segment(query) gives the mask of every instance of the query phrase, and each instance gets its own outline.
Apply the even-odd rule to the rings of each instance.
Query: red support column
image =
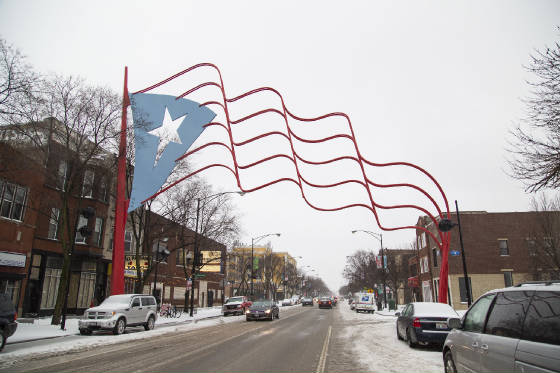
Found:
[[[125,67],[124,89],[120,140],[119,151],[117,181],[117,188],[115,210],[115,218],[114,243],[112,259],[111,288],[111,295],[124,294],[124,237],[128,206],[129,201],[126,197],[126,152],[127,118],[127,108],[130,104],[127,86],[127,67]]]

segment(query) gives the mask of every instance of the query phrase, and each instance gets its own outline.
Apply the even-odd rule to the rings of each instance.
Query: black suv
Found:
[[[6,343],[7,338],[13,335],[17,328],[17,324],[16,322],[17,316],[15,308],[10,297],[6,294],[0,294],[0,334],[1,338],[0,343],[0,351],[2,351]]]

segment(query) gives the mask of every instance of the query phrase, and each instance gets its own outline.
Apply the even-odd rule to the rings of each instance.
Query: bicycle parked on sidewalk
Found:
[[[177,308],[175,305],[167,304],[162,304],[160,311],[160,316],[166,317],[169,318],[179,318],[182,314],[182,309]]]

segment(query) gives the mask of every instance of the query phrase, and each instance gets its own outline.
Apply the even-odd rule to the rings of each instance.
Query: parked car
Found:
[[[319,308],[327,308],[332,309],[332,302],[330,298],[331,297],[321,297],[318,304]]]
[[[261,319],[266,319],[271,321],[275,318],[279,319],[279,308],[276,303],[270,300],[260,300],[252,303],[252,304],[247,310],[245,314],[246,316],[246,321]]]
[[[451,330],[447,323],[447,318],[458,318],[459,316],[455,310],[447,304],[431,302],[415,302],[406,305],[402,312],[398,312],[394,315],[398,316],[397,321],[396,330],[398,339],[405,339],[408,343],[410,347],[414,347],[421,343],[433,343],[442,345]]]
[[[356,306],[356,304],[354,299],[350,300],[349,299],[350,308],[351,310],[355,310]]]
[[[302,303],[302,307],[307,305],[312,306],[314,305],[313,298],[309,297],[304,297],[302,300],[301,305]]]
[[[153,330],[157,315],[157,306],[155,297],[149,295],[135,294],[123,294],[121,295],[114,295],[107,298],[98,306],[87,309],[78,323],[80,334],[85,335],[91,335],[93,330],[105,329],[112,330],[114,334],[122,334],[127,326],[144,326],[145,330]]]
[[[300,303],[300,299],[301,299],[299,295],[295,295],[293,296],[292,297],[292,304],[295,305],[299,304]]]
[[[285,298],[287,299],[283,299],[282,304],[282,306],[292,306],[293,304],[293,302],[291,298]]]
[[[245,296],[238,296],[234,297],[228,298],[222,308],[223,316],[227,316],[231,314],[236,315],[241,315],[245,314],[246,310],[251,306],[252,302]]]
[[[490,291],[481,296],[469,309],[462,318],[450,318],[447,324],[454,329],[449,333],[443,348],[443,355],[445,372],[460,372],[464,371],[477,372],[560,372],[560,281],[552,282],[528,283]]]
[[[11,297],[6,294],[1,293],[0,296],[0,351],[2,351],[6,343],[7,338],[13,335],[17,328],[17,314],[11,298]]]

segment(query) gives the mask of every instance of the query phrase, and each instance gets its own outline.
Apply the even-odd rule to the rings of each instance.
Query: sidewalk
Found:
[[[12,344],[37,340],[46,339],[79,334],[78,321],[81,316],[69,316],[66,320],[66,330],[61,330],[59,325],[51,325],[51,321],[52,317],[47,317],[34,319],[33,323],[19,323],[16,332],[12,336],[7,339],[7,344]],[[183,313],[180,318],[166,318],[158,315],[156,322],[156,326],[196,322],[200,320],[219,317],[221,314],[221,306],[209,308],[198,308],[192,318],[187,313]]]

